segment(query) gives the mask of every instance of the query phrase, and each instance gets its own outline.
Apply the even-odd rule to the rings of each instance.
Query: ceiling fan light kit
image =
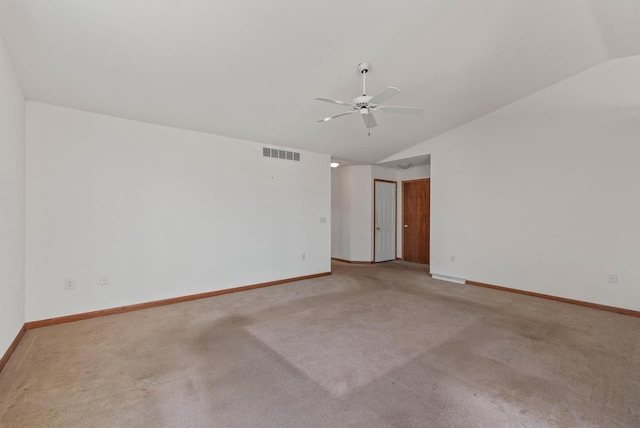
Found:
[[[363,95],[355,98],[351,102],[347,102],[323,97],[316,97],[317,100],[345,106],[351,107],[351,110],[333,115],[319,120],[316,122],[327,122],[333,119],[358,112],[362,118],[370,134],[370,129],[376,127],[377,123],[373,115],[372,111],[380,111],[388,113],[415,114],[420,114],[423,108],[398,106],[384,106],[379,104],[385,101],[401,92],[401,90],[395,87],[388,87],[374,97],[366,95],[366,74],[372,68],[368,62],[363,62],[358,65],[358,70],[362,76],[362,91]]]

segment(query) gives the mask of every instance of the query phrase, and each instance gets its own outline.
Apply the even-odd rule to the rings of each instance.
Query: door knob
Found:
[[[406,224],[405,223],[404,228],[408,228],[408,225]]]
[[[380,227],[376,227],[376,230],[381,230]]]

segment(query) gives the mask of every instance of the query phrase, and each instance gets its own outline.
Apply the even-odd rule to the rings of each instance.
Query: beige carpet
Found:
[[[335,263],[333,276],[28,331],[0,377],[0,426],[5,427],[161,427],[415,427],[640,426],[640,319],[505,292],[435,281],[427,277],[423,266],[394,262],[370,266]]]

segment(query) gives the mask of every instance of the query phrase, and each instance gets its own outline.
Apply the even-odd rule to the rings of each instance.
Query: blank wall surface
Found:
[[[332,257],[353,261],[372,261],[371,235],[372,221],[372,174],[370,165],[354,165],[352,166],[340,167],[332,172],[332,208],[334,219],[332,226]]]
[[[24,200],[25,196],[24,159],[25,154],[24,137],[24,99],[20,85],[4,45],[0,36],[0,357],[4,354],[24,323],[24,224]]]
[[[330,271],[330,220],[322,225],[318,219],[330,216],[330,176],[328,156],[302,151],[300,162],[263,158],[261,144],[110,117],[33,102],[27,102],[27,199],[26,204],[27,320],[34,320]],[[65,279],[75,280],[75,290],[64,290]],[[101,274],[109,274],[109,285],[98,285]]]

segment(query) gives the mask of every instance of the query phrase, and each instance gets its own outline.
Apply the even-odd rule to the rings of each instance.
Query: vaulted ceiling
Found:
[[[640,54],[640,8],[638,0],[417,0],[391,1],[195,0],[171,1],[163,0],[0,0],[0,28],[28,99],[130,119],[331,154],[343,158],[372,163],[434,137],[612,57]],[[342,107],[313,100],[318,96],[350,100],[359,94],[361,83],[356,64],[366,60],[373,65],[367,77],[368,92],[375,93],[387,86],[397,86],[404,91],[386,104],[425,107],[418,117],[376,113],[378,125],[368,137],[362,121],[354,115],[319,124],[316,119],[343,111]]]

